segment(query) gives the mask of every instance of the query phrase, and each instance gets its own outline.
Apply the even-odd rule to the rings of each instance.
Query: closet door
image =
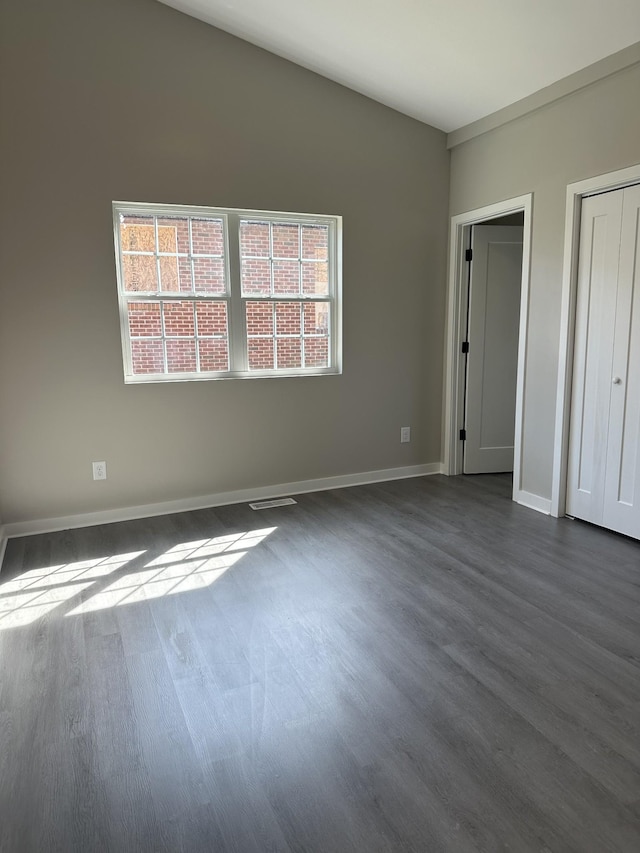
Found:
[[[622,190],[583,199],[582,207],[577,296],[567,491],[567,514],[598,524],[603,524],[605,470],[609,423],[609,406],[611,394],[616,301],[622,214]]]
[[[640,187],[631,187],[583,200],[579,264],[569,457],[567,508],[569,514],[640,539]]]
[[[608,445],[606,455],[603,526],[640,539],[640,274],[640,185],[623,190],[623,208],[614,338]]]

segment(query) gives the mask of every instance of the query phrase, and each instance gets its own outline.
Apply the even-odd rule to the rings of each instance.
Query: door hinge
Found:
[[[466,439],[466,429],[461,429],[460,432],[459,436],[461,441],[465,441]]]
[[[472,260],[473,253],[472,249],[468,248],[470,249],[466,249],[465,254],[465,261],[467,262],[471,262]]]
[[[463,354],[468,354],[469,352],[469,343],[468,341],[464,341],[461,345],[461,350]]]

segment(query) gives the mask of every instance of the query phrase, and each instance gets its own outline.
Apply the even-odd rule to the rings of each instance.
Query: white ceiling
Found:
[[[231,33],[444,131],[451,131],[483,117],[640,40],[640,0],[315,0],[160,0],[162,2]]]

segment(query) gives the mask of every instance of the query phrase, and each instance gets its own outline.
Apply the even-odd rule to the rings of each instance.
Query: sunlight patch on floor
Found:
[[[26,626],[60,607],[73,605],[65,615],[78,615],[125,604],[129,604],[210,586],[253,548],[261,543],[278,528],[272,527],[177,544],[143,565],[109,580],[110,576],[144,555],[145,550],[61,564],[30,570],[0,585],[0,630]]]
[[[0,583],[0,629],[19,628],[34,622],[59,607],[71,604],[73,599],[80,598],[65,615],[74,616],[124,604],[129,604],[209,586],[246,555],[250,549],[264,541],[277,527],[266,527],[260,530],[253,530],[182,543],[174,546],[139,568],[108,581],[108,577],[143,555],[145,550],[33,569],[5,583]]]
[[[15,578],[0,584],[0,630],[28,625],[74,597],[88,590],[95,585],[97,580],[111,574],[145,553],[143,550],[129,553],[44,567],[28,571]]]
[[[139,570],[117,578],[104,589],[96,593],[67,614],[76,615],[101,609],[138,602],[210,586],[254,547],[266,539],[276,528],[266,528],[260,530],[228,535],[176,545],[161,555],[152,560]]]

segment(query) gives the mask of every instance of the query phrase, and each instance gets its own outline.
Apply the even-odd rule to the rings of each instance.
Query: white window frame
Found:
[[[279,378],[299,376],[335,375],[342,373],[342,216],[211,207],[113,201],[114,239],[124,374],[125,384],[236,379]],[[172,291],[125,291],[120,234],[120,216],[150,216],[213,218],[223,221],[224,261],[227,290],[225,294],[205,295]],[[133,370],[127,305],[129,301],[150,302],[182,302],[227,301],[229,371],[222,371],[134,374]],[[248,219],[278,224],[319,225],[328,226],[328,295],[243,295],[241,290],[240,221]],[[329,367],[278,368],[259,370],[248,368],[248,352],[246,330],[246,302],[262,301],[274,304],[278,302],[325,302],[329,304]]]

